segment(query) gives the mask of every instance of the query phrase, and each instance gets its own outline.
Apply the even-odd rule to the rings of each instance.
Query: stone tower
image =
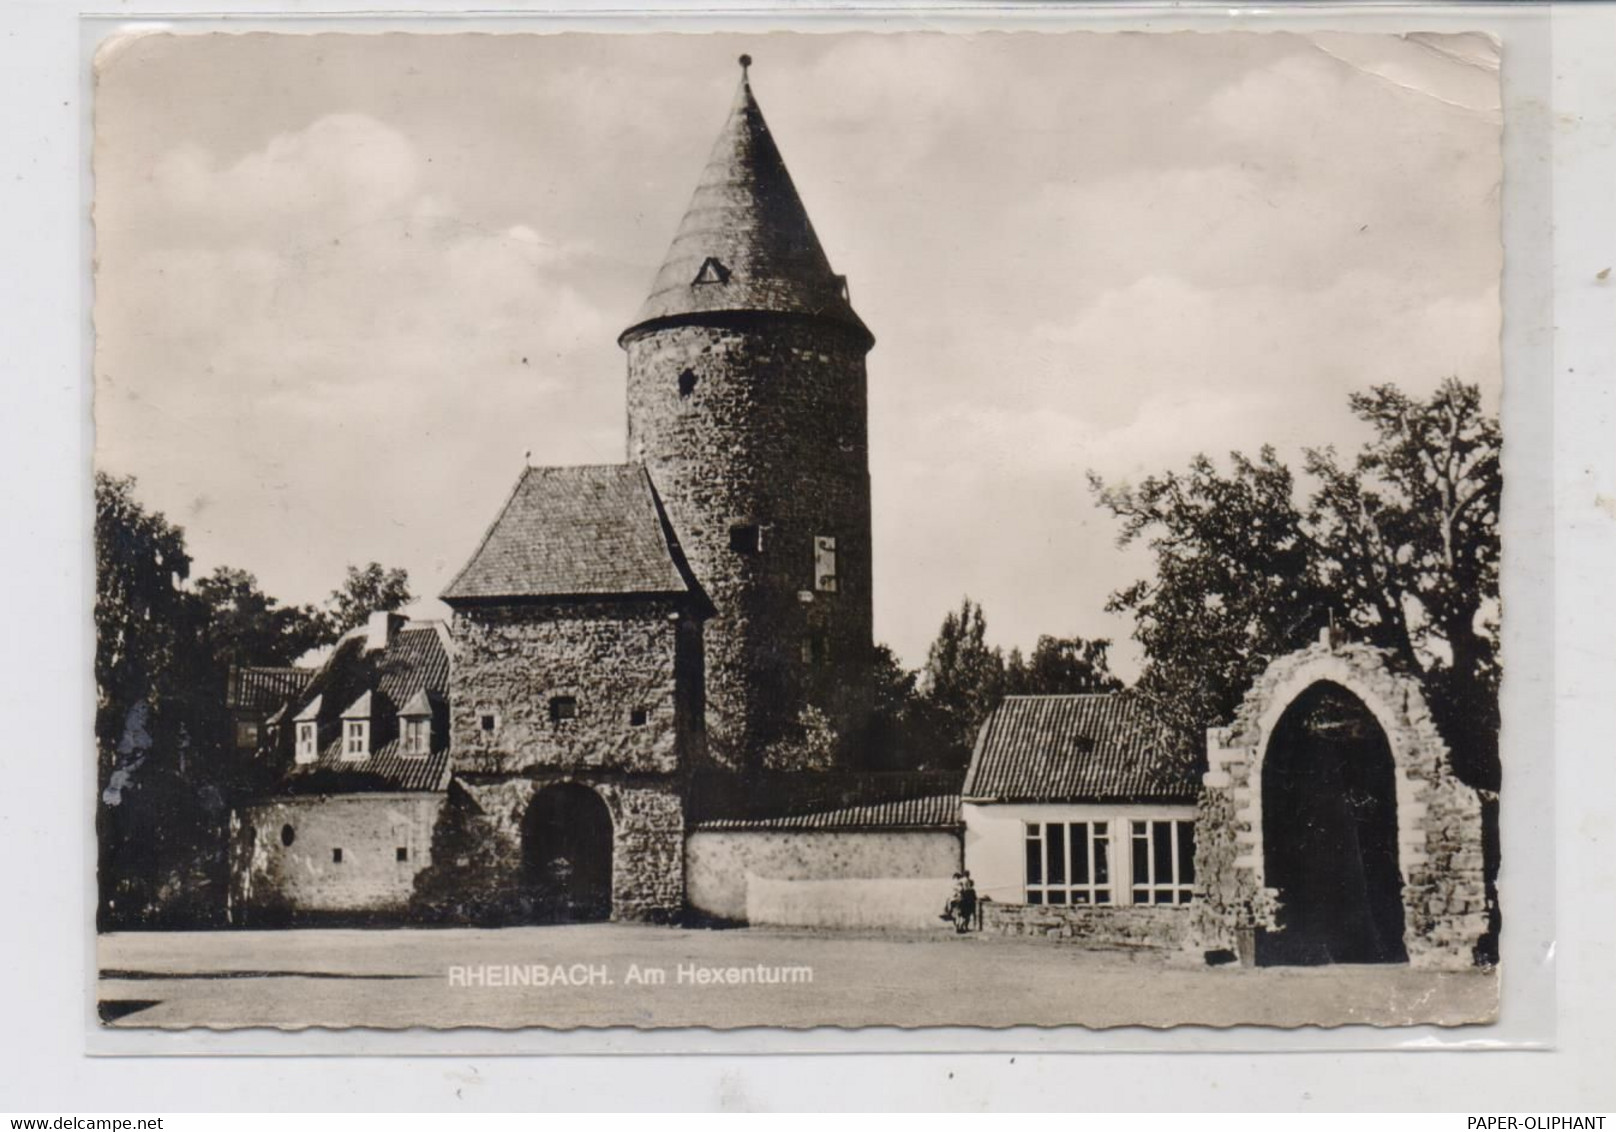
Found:
[[[705,634],[707,743],[711,758],[730,769],[786,765],[788,749],[816,708],[855,750],[870,713],[872,652],[871,525],[865,357],[875,340],[850,305],[845,278],[833,272],[750,87],[744,55],[737,97],[647,300],[619,341],[628,354],[628,456],[648,468],[679,546],[716,610]]]

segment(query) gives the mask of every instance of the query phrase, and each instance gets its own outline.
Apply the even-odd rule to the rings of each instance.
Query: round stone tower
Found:
[[[734,769],[814,764],[825,749],[825,722],[841,740],[840,759],[857,746],[872,704],[871,522],[865,356],[875,340],[850,306],[845,278],[833,273],[750,87],[746,55],[738,95],[648,299],[619,341],[628,354],[628,455],[647,466],[679,546],[716,610],[705,629],[707,747],[716,762]]]

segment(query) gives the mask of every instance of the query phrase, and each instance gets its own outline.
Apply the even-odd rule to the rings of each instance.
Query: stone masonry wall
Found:
[[[673,773],[699,735],[700,721],[692,718],[692,683],[700,681],[699,626],[673,602],[644,600],[463,607],[455,612],[454,631],[459,652],[452,678],[450,725],[456,772],[511,773],[531,770],[604,770]],[[557,720],[551,716],[551,698],[571,696],[576,700],[576,717]],[[634,723],[636,710],[645,712],[644,723]]]
[[[1074,941],[1099,948],[1177,950],[1186,946],[1193,937],[1192,906],[1058,906],[1015,904],[990,901],[983,904],[983,932],[1012,936],[1032,936]]]
[[[419,887],[417,905],[422,915],[453,922],[518,923],[529,918],[523,874],[523,823],[535,796],[547,786],[570,781],[591,788],[606,803],[613,823],[612,916],[614,920],[665,922],[677,918],[683,910],[684,806],[673,779],[608,774],[543,774],[532,777],[460,778],[452,789],[457,795],[445,809],[435,836],[440,846],[453,847],[440,854],[438,865]]]
[[[1310,686],[1327,680],[1356,695],[1376,718],[1391,747],[1395,769],[1399,864],[1404,883],[1405,943],[1411,966],[1460,969],[1473,965],[1476,945],[1487,929],[1488,913],[1483,871],[1481,802],[1477,794],[1455,777],[1449,755],[1415,679],[1394,671],[1385,652],[1367,646],[1320,643],[1276,660],[1250,690],[1230,727],[1208,732],[1208,765],[1197,825],[1198,926],[1206,948],[1229,948],[1253,931],[1275,929],[1281,894],[1264,884],[1261,770],[1270,736],[1287,707]]]
[[[417,874],[431,865],[432,832],[445,795],[436,793],[290,797],[246,807],[232,814],[231,920],[237,924],[316,918],[392,918],[407,910]]]
[[[628,458],[646,463],[680,545],[718,612],[705,626],[708,749],[718,766],[760,766],[764,749],[792,731],[806,705],[819,707],[843,737],[861,732],[871,705],[872,589],[865,341],[857,332],[829,321],[783,316],[708,316],[706,325],[663,326],[628,339]],[[816,590],[814,537],[836,538],[837,592]],[[730,528],[751,523],[764,527],[761,553],[731,549]]]

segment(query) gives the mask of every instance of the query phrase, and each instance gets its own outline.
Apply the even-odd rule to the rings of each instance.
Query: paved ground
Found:
[[[977,936],[828,934],[754,928],[720,931],[600,924],[488,930],[303,930],[276,932],[126,933],[100,937],[102,1018],[119,1027],[481,1026],[486,1027],[672,1026],[1071,1025],[1398,1024],[1412,1021],[1451,1025],[1488,1019],[1496,1012],[1497,980],[1491,973],[1434,974],[1393,967],[1274,969],[1208,968],[1185,959],[1086,951],[1053,942]],[[727,979],[759,979],[758,966],[788,981],[729,983]],[[509,986],[517,966],[537,985]]]

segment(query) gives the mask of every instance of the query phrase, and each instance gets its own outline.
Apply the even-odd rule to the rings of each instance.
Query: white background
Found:
[[[1446,1036],[1514,1045],[1508,1050],[1259,1053],[1010,1053],[1035,1047],[1140,1048],[1151,1035],[1074,1035],[1072,1041],[995,1036],[817,1035],[797,1048],[888,1050],[992,1045],[1002,1052],[741,1057],[770,1038],[665,1035],[653,1048],[726,1047],[730,1056],[289,1058],[90,1057],[90,732],[90,404],[87,343],[84,37],[75,4],[12,0],[0,13],[1,216],[0,273],[0,488],[5,500],[0,694],[8,771],[0,791],[0,946],[5,1026],[0,1035],[0,1110],[46,1113],[245,1109],[616,1107],[668,1108],[951,1107],[1567,1110],[1616,1106],[1610,1022],[1616,1002],[1616,871],[1611,830],[1616,786],[1616,633],[1605,583],[1616,563],[1616,448],[1609,437],[1616,400],[1615,281],[1597,273],[1616,264],[1616,9],[1600,5],[1414,13],[1382,7],[1280,14],[1092,9],[1066,18],[1097,26],[1496,27],[1505,40],[1505,71],[1530,80],[1506,101],[1506,555],[1506,757],[1513,761],[1505,796],[1506,1012],[1497,1030]],[[1300,1033],[1170,1034],[1166,1044],[1182,1048],[1284,1049],[1407,1042],[1409,1034]],[[876,21],[883,29],[946,24],[940,13],[888,8]],[[468,1035],[459,1048],[512,1049],[505,1035]],[[207,5],[169,0],[166,10],[205,12]],[[1552,177],[1553,260],[1545,211]],[[313,13],[316,3],[273,5]],[[343,10],[382,9],[348,0]]]

